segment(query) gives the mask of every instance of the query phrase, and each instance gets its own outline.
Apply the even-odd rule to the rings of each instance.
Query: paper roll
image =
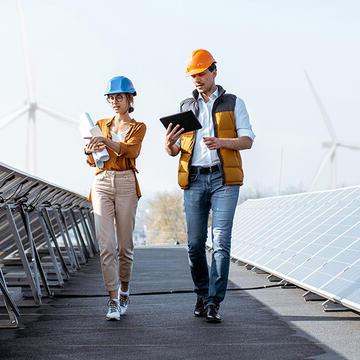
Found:
[[[100,128],[99,127],[95,125],[90,116],[87,112],[85,112],[80,114],[80,131],[82,135],[83,138],[88,137],[97,136],[101,136],[103,135]],[[98,168],[103,168],[105,160],[106,161],[110,159],[107,149],[105,147],[105,149],[99,152],[95,152],[93,153],[93,157]]]

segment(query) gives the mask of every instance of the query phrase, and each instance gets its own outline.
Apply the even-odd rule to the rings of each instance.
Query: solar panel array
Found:
[[[329,191],[291,195],[253,200],[249,200],[237,207],[234,221],[231,256],[243,262],[312,292],[330,300],[360,312],[360,186]]]
[[[12,294],[12,289],[21,287],[25,292],[30,290],[30,294],[36,304],[41,304],[42,295],[52,296],[54,286],[61,287],[65,281],[98,251],[95,235],[91,205],[85,197],[0,163],[0,294],[4,301],[9,317],[9,322],[0,321],[0,327],[17,326],[17,318],[20,313]]]

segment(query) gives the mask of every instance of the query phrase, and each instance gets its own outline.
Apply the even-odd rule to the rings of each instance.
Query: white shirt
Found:
[[[191,165],[196,166],[208,167],[221,162],[220,161],[216,150],[209,150],[203,141],[203,137],[215,137],[214,126],[212,119],[212,111],[213,105],[218,96],[218,87],[213,93],[212,93],[208,102],[206,103],[201,95],[199,95],[198,100],[199,110],[198,119],[203,128],[196,130],[196,139],[193,151],[193,155]],[[235,123],[238,137],[246,136],[254,140],[255,134],[253,133],[248,114],[243,100],[237,97],[236,100],[234,112],[235,116]],[[176,143],[180,148],[180,140]]]
[[[126,135],[128,131],[128,129],[122,132],[116,133],[112,131],[111,132],[111,136],[113,141],[115,141],[124,142]]]

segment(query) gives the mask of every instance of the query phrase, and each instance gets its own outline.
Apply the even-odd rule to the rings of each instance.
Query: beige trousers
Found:
[[[132,170],[120,171],[106,171],[96,175],[92,187],[92,200],[95,222],[96,235],[99,242],[101,265],[104,281],[107,291],[116,291],[119,286],[119,282],[129,282],[132,270],[133,260],[133,232],[138,199],[136,192],[135,176]]]

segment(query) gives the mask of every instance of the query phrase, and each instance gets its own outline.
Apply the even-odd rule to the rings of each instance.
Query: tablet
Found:
[[[174,126],[179,124],[180,128],[184,128],[184,133],[202,128],[202,127],[198,120],[194,114],[193,111],[189,110],[189,111],[179,113],[172,115],[167,116],[160,118],[160,120],[166,129],[170,123],[172,123],[174,128]]]

